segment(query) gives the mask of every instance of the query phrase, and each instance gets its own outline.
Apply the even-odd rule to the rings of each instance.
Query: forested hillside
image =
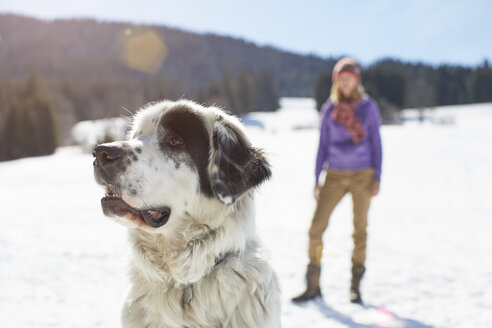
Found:
[[[0,90],[0,132],[6,128],[6,118],[21,117],[11,112],[20,106],[13,105],[9,90],[20,90],[29,78],[35,76],[50,102],[61,136],[60,141],[66,144],[69,130],[77,121],[125,115],[136,110],[145,103],[165,98],[170,99],[189,98],[205,104],[214,104],[224,107],[238,115],[252,111],[278,109],[278,97],[315,97],[319,106],[328,96],[331,85],[331,69],[338,58],[322,58],[318,56],[294,54],[267,46],[262,46],[240,39],[217,35],[192,33],[174,28],[84,19],[46,21],[16,15],[0,14]],[[492,101],[492,70],[486,61],[476,67],[449,65],[434,66],[423,63],[409,63],[394,59],[383,59],[363,68],[363,83],[370,95],[379,103],[385,121],[390,121],[401,108],[437,106]]]

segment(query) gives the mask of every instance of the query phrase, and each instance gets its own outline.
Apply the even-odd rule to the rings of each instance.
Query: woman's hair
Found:
[[[334,105],[337,105],[340,101],[347,100],[355,100],[359,101],[361,100],[364,93],[365,93],[365,89],[361,83],[360,82],[349,97],[344,96],[342,92],[340,90],[337,82],[334,82],[332,85],[330,96],[329,98]]]

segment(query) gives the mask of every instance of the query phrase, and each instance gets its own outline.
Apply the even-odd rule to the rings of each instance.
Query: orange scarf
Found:
[[[352,139],[355,144],[357,144],[365,137],[365,133],[355,113],[355,109],[360,101],[352,100],[343,100],[338,103],[335,107],[331,114],[332,119],[333,119],[345,127],[348,132],[352,134]]]

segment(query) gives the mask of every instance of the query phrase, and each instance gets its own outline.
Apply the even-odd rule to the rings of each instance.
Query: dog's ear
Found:
[[[271,176],[270,166],[266,159],[262,150],[251,146],[248,140],[241,130],[229,123],[224,122],[224,120],[219,120],[215,122],[213,133],[213,146],[211,162],[211,185],[213,193],[224,205],[232,205],[243,194],[252,188],[257,186]]]

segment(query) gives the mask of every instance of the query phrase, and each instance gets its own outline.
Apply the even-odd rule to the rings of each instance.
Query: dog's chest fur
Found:
[[[174,255],[168,264],[160,260],[151,270],[149,261],[156,261],[158,256],[155,252],[161,245],[153,249],[147,240],[133,236],[134,258],[131,274],[132,286],[123,311],[123,319],[124,327],[278,327],[276,319],[278,315],[278,287],[276,277],[264,257],[256,239],[248,240],[243,251],[229,254],[218,263],[217,258],[210,258],[196,249],[192,261],[187,249],[180,253],[176,250],[172,250],[163,256]],[[195,281],[177,282],[174,278],[183,279],[196,279]],[[196,266],[188,262],[194,262],[201,263]],[[196,274],[197,268],[205,268]],[[182,265],[176,266],[178,260]]]

